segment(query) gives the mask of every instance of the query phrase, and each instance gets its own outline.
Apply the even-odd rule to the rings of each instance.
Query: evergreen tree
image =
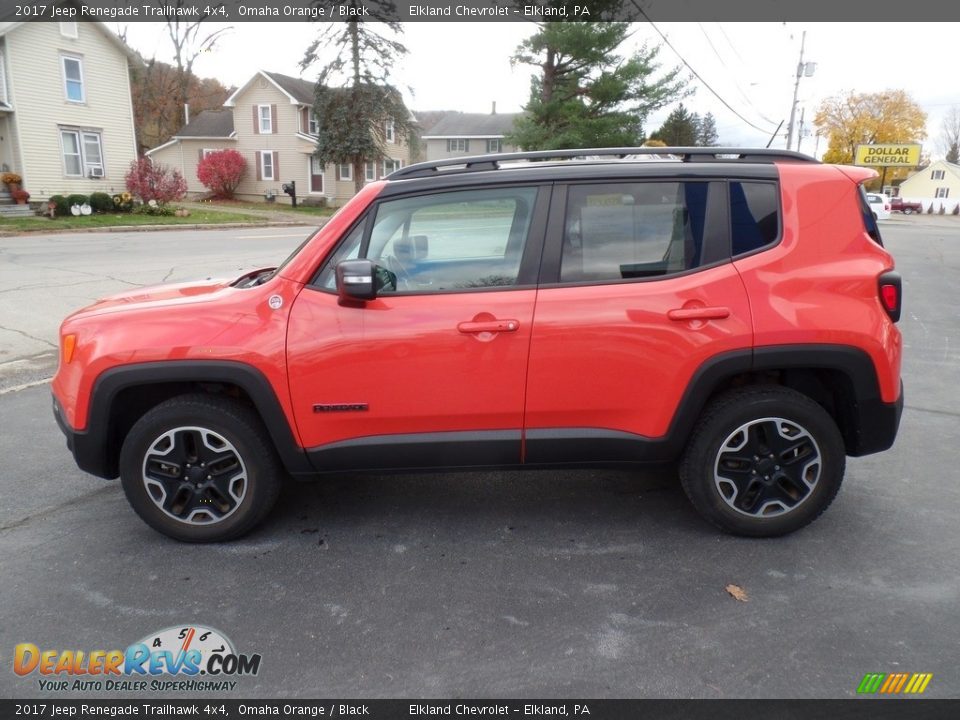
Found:
[[[689,113],[682,103],[671,112],[662,125],[651,137],[665,142],[667,146],[680,147],[685,147],[697,145],[699,132],[697,116]]]
[[[717,131],[715,117],[709,112],[703,116],[700,124],[697,142],[697,146],[710,147],[714,147],[719,145],[719,139]]]
[[[524,41],[517,49],[512,62],[534,66],[539,69],[532,79],[530,97],[525,114],[518,119],[505,141],[527,150],[627,146],[638,145],[643,136],[642,126],[649,113],[688,94],[676,68],[656,76],[661,66],[656,62],[659,48],[645,46],[628,58],[616,52],[629,33],[629,24],[622,22],[561,22],[541,24],[537,33]]]
[[[356,191],[360,191],[364,182],[364,165],[368,162],[379,162],[387,157],[388,132],[394,132],[394,142],[412,138],[415,125],[397,89],[388,83],[393,64],[408,52],[402,43],[383,34],[382,29],[398,36],[402,31],[401,23],[390,19],[397,11],[392,0],[368,0],[361,6],[360,0],[316,0],[313,5],[331,8],[335,5],[352,9],[351,17],[358,17],[365,6],[367,14],[365,21],[329,22],[307,49],[301,67],[305,69],[322,59],[319,53],[331,47],[338,53],[321,68],[317,82],[314,110],[319,126],[319,136],[315,154],[321,163],[347,164],[352,165]]]

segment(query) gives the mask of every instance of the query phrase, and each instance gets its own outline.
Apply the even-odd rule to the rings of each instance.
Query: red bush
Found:
[[[142,157],[132,162],[129,170],[125,177],[126,187],[129,192],[138,197],[145,203],[153,201],[159,204],[165,204],[174,200],[182,199],[186,195],[187,189],[186,181],[178,171],[159,164],[154,163],[148,158]]]
[[[224,149],[207,154],[197,165],[197,176],[201,183],[211,191],[216,199],[232,199],[236,189],[246,173],[247,162],[238,151],[231,149]]]

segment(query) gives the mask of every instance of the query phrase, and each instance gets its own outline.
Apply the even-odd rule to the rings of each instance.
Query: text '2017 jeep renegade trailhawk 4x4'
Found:
[[[267,514],[287,473],[300,477],[340,471],[624,465],[679,460],[682,485],[696,509],[724,531],[753,536],[781,535],[808,524],[828,507],[841,485],[846,458],[885,450],[895,439],[902,407],[900,309],[902,287],[860,187],[873,170],[825,165],[797,153],[713,148],[621,149],[493,155],[413,165],[367,186],[280,266],[229,281],[167,286],[110,296],[70,316],[61,326],[61,362],[53,384],[55,414],[80,468],[108,479],[119,476],[132,508],[154,529],[185,541],[225,540],[248,531]]]

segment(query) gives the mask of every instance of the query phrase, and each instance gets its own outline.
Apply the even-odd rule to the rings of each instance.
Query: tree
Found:
[[[153,202],[162,205],[182,198],[186,195],[187,189],[186,181],[176,169],[171,169],[163,165],[153,163],[149,158],[141,157],[132,162],[125,178],[126,188],[132,194],[140,198],[143,203]]]
[[[300,66],[304,70],[321,60],[320,51],[331,50],[336,54],[320,69],[315,96],[314,113],[318,121],[319,134],[315,155],[321,163],[348,164],[352,166],[356,191],[361,189],[365,179],[364,166],[366,162],[379,162],[387,158],[386,146],[391,134],[393,142],[408,141],[414,136],[414,122],[398,90],[388,83],[393,65],[408,52],[403,44],[384,33],[402,34],[402,24],[390,18],[397,12],[392,0],[348,0],[342,3],[331,0],[315,0],[314,5],[347,8],[350,17],[359,16],[365,8],[365,21],[328,22],[307,49]]]
[[[208,153],[197,165],[197,176],[201,183],[211,191],[217,199],[232,199],[236,189],[243,178],[247,168],[247,162],[239,151],[232,149],[226,149]]]
[[[539,30],[520,44],[513,58],[513,63],[533,66],[539,69],[532,79],[526,114],[518,118],[506,141],[528,150],[591,147],[631,146],[639,144],[643,136],[643,124],[651,112],[689,94],[679,79],[679,67],[665,72],[656,77],[661,66],[657,63],[659,48],[645,45],[631,56],[625,57],[617,52],[631,30],[628,22],[559,22],[538,24]]]
[[[651,138],[661,140],[668,146],[678,147],[693,146],[697,145],[700,131],[698,114],[692,114],[688,112],[682,103],[670,113],[660,128],[655,132],[651,134]]]
[[[891,143],[912,143],[926,137],[926,113],[902,90],[888,90],[877,93],[851,93],[826,99],[821,104],[813,121],[823,135],[827,135],[828,149],[823,158],[824,162],[846,164],[852,163],[856,146],[860,144]]]
[[[180,84],[179,71],[172,65],[152,59],[142,66],[133,68],[131,75],[131,93],[138,145],[141,152],[156,147],[166,141],[183,126],[183,107],[178,96]],[[214,78],[199,78],[191,72],[187,76],[187,101],[193,115],[206,110],[221,108],[231,91]]]
[[[719,145],[719,139],[717,131],[715,117],[708,111],[701,120],[699,131],[696,145],[704,147],[714,147]]]
[[[174,49],[174,61],[176,69],[173,99],[182,112],[189,100],[190,80],[194,63],[201,54],[213,51],[219,39],[226,33],[232,30],[232,26],[212,29],[202,24],[223,9],[223,4],[204,6],[203,12],[188,22],[179,18],[190,17],[188,13],[193,4],[188,0],[153,0],[160,9],[159,15],[166,22],[167,32]]]
[[[960,106],[952,106],[947,112],[941,124],[941,134],[938,142],[940,149],[944,154],[947,161],[955,164],[960,162]]]

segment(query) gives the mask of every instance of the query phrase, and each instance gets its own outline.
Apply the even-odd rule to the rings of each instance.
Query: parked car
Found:
[[[846,458],[884,451],[895,441],[901,412],[901,283],[860,184],[877,174],[865,168],[828,166],[794,152],[725,148],[626,148],[487,155],[416,164],[368,185],[281,265],[225,280],[142,288],[104,298],[66,318],[60,329],[60,364],[53,382],[54,414],[81,469],[106,478],[119,477],[131,506],[151,527],[176,539],[199,542],[234,539],[266,517],[287,474],[303,479],[341,472],[488,468],[634,467],[678,460],[681,484],[697,511],[724,531],[751,536],[779,536],[805,526],[825,511],[841,487]]]
[[[890,200],[885,194],[873,193],[867,192],[866,197],[875,219],[880,220],[890,219],[891,205]]]
[[[923,208],[922,203],[906,201],[899,197],[894,197],[890,199],[890,210],[893,212],[901,212],[905,215],[909,215],[915,213],[923,213]]]

